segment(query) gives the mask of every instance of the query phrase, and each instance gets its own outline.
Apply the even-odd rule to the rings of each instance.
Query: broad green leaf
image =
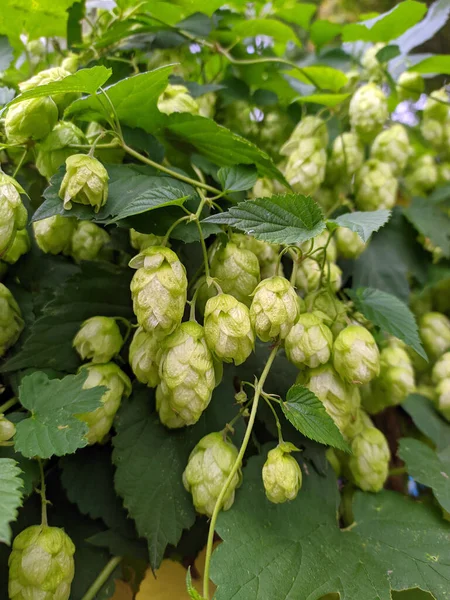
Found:
[[[314,4],[306,2],[293,6],[286,6],[283,2],[279,10],[275,5],[274,8],[277,17],[289,22],[294,23],[306,30],[308,30],[312,18],[317,10],[317,6]]]
[[[437,500],[444,510],[450,512],[450,446],[438,453],[421,441],[411,438],[402,438],[399,443],[398,456],[406,463],[406,467],[409,474],[414,480],[421,484],[431,488]]]
[[[378,61],[383,64],[388,62],[394,58],[400,55],[400,50],[398,46],[394,44],[388,45],[383,47],[377,52],[376,57]]]
[[[316,20],[311,26],[310,30],[310,34],[311,40],[318,48],[326,44],[335,38],[339,33],[340,35],[342,29],[342,25],[328,21],[324,20]]]
[[[2,34],[0,37],[0,71],[6,71],[10,65],[13,59],[13,50],[11,46],[8,41],[8,38]]]
[[[422,346],[418,332],[418,327],[413,314],[406,304],[391,294],[372,288],[359,288],[356,290],[346,290],[354,302],[356,309],[363,313],[364,316],[371,321],[382,330],[393,335],[403,341],[410,346],[423,358],[428,361],[427,356]]]
[[[268,600],[272,598],[317,600],[331,593],[340,593],[341,600],[391,600],[391,589],[402,590],[415,587],[430,591],[437,599],[446,600],[450,599],[450,551],[448,540],[450,525],[444,522],[437,511],[398,493],[385,491],[378,494],[357,492],[354,501],[355,522],[351,528],[343,531],[338,528],[337,513],[339,496],[335,477],[327,469],[327,476],[317,474],[314,468],[303,469],[303,486],[296,499],[281,505],[271,504],[265,496],[261,475],[264,458],[264,453],[249,460],[244,472],[244,484],[237,493],[233,509],[220,514],[216,530],[223,541],[213,553],[211,578],[218,586],[214,600]]]
[[[28,497],[34,490],[40,478],[39,466],[36,460],[26,458],[18,452],[15,452],[14,447],[10,446],[0,447],[0,461],[3,459],[9,459],[14,461],[17,465],[20,471],[20,477],[22,481],[22,491],[24,497]],[[8,418],[12,419],[20,413],[8,413]],[[15,423],[18,422],[14,420]]]
[[[391,211],[387,210],[378,210],[376,211],[346,213],[334,219],[330,219],[331,222],[350,229],[358,234],[364,242],[367,242],[372,234],[377,231],[387,223],[391,215]]]
[[[30,458],[36,456],[43,458],[49,458],[54,455],[60,456],[71,453],[87,445],[87,440],[85,436],[88,430],[88,425],[78,419],[73,415],[93,411],[101,405],[101,398],[106,389],[102,385],[83,391],[82,386],[87,377],[88,372],[82,372],[77,375],[68,375],[62,379],[49,379],[46,374],[37,371],[22,380],[19,390],[19,399],[23,407],[31,412],[30,416],[16,425],[15,448],[26,457]]]
[[[432,243],[441,248],[443,255],[448,258],[450,257],[450,218],[438,205],[431,203],[428,199],[419,197],[414,197],[409,206],[404,208],[404,213],[407,218],[412,224],[421,234],[430,239]]]
[[[332,419],[326,411],[322,402],[318,399],[314,393],[301,385],[295,384],[288,392],[285,402],[281,402],[281,407],[285,416],[297,430],[307,437],[317,442],[335,447],[348,452],[348,446],[339,430]]]
[[[446,23],[450,12],[450,6],[447,0],[435,0],[429,7],[428,11],[424,19],[419,23],[410,28],[396,40],[397,45],[399,46],[403,55],[409,54],[411,50],[421,45],[425,42],[433,37]],[[411,57],[408,55],[405,67],[410,67],[408,63]]]
[[[270,198],[264,198],[242,202],[226,211],[206,218],[203,222],[213,223],[232,226],[242,230],[258,239],[273,243],[294,244],[306,241],[321,233],[325,227],[323,216],[320,208],[313,199],[298,194],[275,195]]]
[[[39,86],[25,92],[16,97],[9,105],[13,105],[24,100],[44,96],[62,93],[71,93],[69,92],[79,93],[94,94],[111,76],[112,70],[102,66],[96,66],[86,69],[82,69],[73,74],[69,75],[62,80]]]
[[[351,94],[347,93],[341,94],[327,94],[315,94],[297,97],[295,98],[294,102],[305,103],[309,103],[318,104],[326,106],[333,107],[337,106],[342,103],[349,98]]]
[[[196,12],[181,21],[176,25],[178,29],[182,29],[184,31],[192,34],[198,37],[208,37],[212,30],[214,26],[212,19],[208,17],[208,16],[201,12]]]
[[[332,67],[319,65],[314,65],[312,66],[307,66],[300,69],[293,69],[286,74],[297,79],[307,84],[313,85],[320,90],[329,90],[333,92],[338,92],[348,81],[347,76],[339,70]]]
[[[417,428],[434,443],[439,451],[447,448],[450,444],[450,426],[437,412],[434,406],[430,400],[419,394],[410,394],[402,404],[402,408],[409,414]]]
[[[224,191],[244,191],[253,187],[257,180],[258,176],[255,168],[251,166],[238,165],[233,167],[223,167],[219,169],[217,175]]]
[[[450,75],[450,55],[434,55],[427,58],[413,66],[407,70],[426,74],[431,74]]]
[[[299,43],[292,29],[287,25],[277,20],[269,18],[253,18],[249,20],[244,20],[234,27],[232,32],[242,38],[254,37],[260,35],[266,35],[271,37],[274,39],[275,43],[280,42],[284,44],[290,41],[294,41],[298,44]]]
[[[0,458],[0,543],[4,543],[10,545],[12,535],[10,523],[16,520],[18,513],[18,509],[22,504],[22,494],[23,482],[21,478],[21,471],[18,464],[15,460],[8,458]]]

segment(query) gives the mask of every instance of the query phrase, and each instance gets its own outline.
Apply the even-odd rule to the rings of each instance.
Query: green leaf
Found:
[[[335,447],[345,451],[349,450],[347,443],[343,439],[342,435],[332,419],[326,411],[322,403],[313,392],[299,384],[295,384],[289,390],[287,396],[286,401],[281,403],[281,407],[285,416],[297,430],[307,437],[317,442]]]
[[[205,600],[193,586],[192,584],[191,569],[190,567],[189,567],[186,574],[186,585],[189,596],[192,600]]]
[[[291,7],[287,6],[285,8],[282,4],[280,9],[274,7],[277,17],[289,22],[294,23],[302,28],[306,30],[309,28],[311,19],[317,10],[317,6],[314,4],[306,2],[301,3]]]
[[[409,414],[417,428],[434,443],[439,451],[450,446],[450,426],[439,414],[436,410],[432,402],[427,398],[418,394],[410,394],[402,404],[402,408]]]
[[[329,90],[333,92],[338,92],[348,81],[347,76],[339,70],[328,66],[315,65],[311,66],[307,66],[300,69],[293,69],[286,74],[297,79],[307,84],[313,85],[320,90]]]
[[[371,321],[382,330],[393,335],[403,341],[410,346],[424,359],[428,360],[427,356],[422,346],[418,331],[418,327],[414,317],[408,306],[396,297],[388,293],[371,288],[359,288],[356,290],[346,290],[354,302],[356,309],[363,313],[364,316]]]
[[[309,103],[318,104],[326,106],[333,107],[337,106],[345,101],[352,94],[346,93],[342,94],[315,94],[297,97],[295,98],[294,102],[305,103]]]
[[[276,43],[279,42],[285,44],[290,41],[295,41],[298,46],[299,42],[291,28],[287,25],[274,19],[268,18],[253,18],[249,20],[243,20],[237,25],[233,27],[233,33],[242,38],[254,37],[260,35],[264,35],[272,37]]]
[[[13,49],[9,43],[6,36],[2,35],[0,38],[0,71],[6,71],[10,65],[13,59]]]
[[[253,187],[257,180],[258,176],[255,168],[251,166],[238,165],[233,167],[223,167],[219,169],[217,175],[224,191],[244,191]]]
[[[9,458],[0,458],[0,543],[4,543],[10,545],[12,533],[10,523],[16,520],[18,513],[18,509],[22,504],[22,494],[23,482],[21,478],[21,471],[16,461]]]
[[[433,74],[450,75],[450,55],[434,55],[427,58],[413,66],[407,70],[426,74]]]
[[[392,212],[388,210],[378,210],[376,211],[346,213],[339,216],[335,219],[330,219],[331,222],[350,229],[358,234],[363,241],[363,242],[367,242],[372,234],[377,231],[389,221]]]
[[[384,491],[378,494],[356,492],[354,502],[355,521],[350,529],[340,530],[336,516],[339,498],[335,477],[327,470],[327,476],[317,474],[314,468],[303,469],[303,486],[296,499],[281,505],[272,504],[265,497],[261,475],[264,458],[263,454],[250,459],[244,471],[244,484],[237,494],[232,510],[220,514],[216,530],[222,541],[213,554],[211,576],[218,586],[214,600],[264,600],[272,598],[301,599],[318,599],[331,593],[339,593],[342,600],[391,600],[391,589],[402,590],[415,587],[430,591],[437,599],[446,600],[450,599],[450,550],[448,542],[450,527],[434,509],[395,492]]]
[[[409,206],[404,208],[404,213],[407,218],[412,224],[421,234],[430,239],[433,244],[440,247],[444,256],[450,258],[450,218],[438,205],[431,203],[428,199],[419,197],[414,197]]]
[[[33,492],[40,477],[39,467],[37,462],[38,461],[26,458],[18,452],[15,452],[14,447],[10,446],[0,447],[0,461],[3,459],[9,459],[14,461],[17,465],[20,471],[20,477],[22,481],[23,489],[22,487],[23,496],[28,497]],[[8,413],[8,418],[16,423],[19,422],[12,418],[19,414],[25,416],[21,413]]]
[[[324,20],[315,20],[310,29],[310,34],[311,40],[318,48],[326,44],[340,34],[342,29],[342,25],[328,21]]]
[[[112,70],[102,66],[94,66],[94,67],[80,70],[73,74],[69,75],[62,80],[39,86],[25,92],[16,97],[9,105],[13,105],[17,103],[28,99],[56,94],[73,92],[78,93],[94,94],[111,76]]]
[[[409,474],[415,481],[432,489],[435,497],[444,510],[450,512],[450,447],[448,447],[440,453],[436,452],[426,444],[418,440],[411,438],[402,438],[399,443],[398,456],[406,463],[406,467]]]
[[[83,391],[82,386],[87,377],[88,372],[82,372],[77,375],[68,375],[61,379],[49,379],[45,373],[36,371],[22,380],[19,390],[19,399],[23,407],[31,411],[31,415],[16,425],[15,448],[26,457],[30,458],[36,456],[42,458],[49,458],[54,455],[60,456],[71,453],[87,445],[87,440],[85,436],[88,431],[88,425],[78,419],[73,415],[96,410],[101,404],[100,398],[107,389],[103,386],[97,386]]]
[[[403,55],[409,54],[411,50],[421,45],[433,37],[446,23],[450,12],[450,6],[447,0],[435,0],[431,4],[425,17],[421,22],[407,30],[407,31],[395,41],[399,46]],[[410,66],[408,62],[412,56],[408,56],[404,67]]]
[[[325,226],[321,209],[313,199],[297,194],[275,195],[270,198],[264,198],[242,202],[226,211],[206,218],[203,222],[213,223],[232,226],[242,230],[258,239],[273,243],[292,244],[304,242],[314,237],[322,232]]]
[[[391,44],[393,45],[388,45],[383,47],[377,52],[376,57],[379,63],[383,64],[388,62],[402,53],[397,45]]]

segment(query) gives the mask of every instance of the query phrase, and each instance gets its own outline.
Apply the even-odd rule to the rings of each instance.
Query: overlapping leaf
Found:
[[[401,406],[411,417],[417,428],[434,443],[439,451],[444,449],[450,445],[450,426],[437,412],[430,400],[419,394],[411,394]]]
[[[388,210],[378,210],[376,211],[358,212],[346,213],[331,221],[343,227],[347,227],[358,234],[364,242],[367,242],[372,234],[377,231],[388,222],[392,212]]]
[[[23,482],[20,476],[21,471],[16,461],[9,458],[0,458],[0,543],[10,544],[12,532],[9,524],[17,518],[18,509],[22,504],[22,494]]]
[[[404,214],[408,219],[421,234],[430,239],[432,243],[441,248],[442,252],[445,257],[450,257],[450,218],[437,204],[430,202],[425,198],[415,197],[407,208],[404,209]]]

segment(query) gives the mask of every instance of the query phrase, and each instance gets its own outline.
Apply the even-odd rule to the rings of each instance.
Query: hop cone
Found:
[[[257,181],[252,189],[250,196],[252,198],[256,198],[271,197],[274,193],[274,185],[272,180],[266,177],[265,177],[257,180]]]
[[[160,246],[163,240],[163,236],[158,236],[154,234],[149,234],[141,233],[131,228],[130,231],[130,242],[132,247],[140,252],[145,249],[152,246]]]
[[[450,377],[450,352],[445,352],[436,362],[432,370],[432,379],[433,383],[438,384],[442,380]]]
[[[296,287],[303,292],[307,294],[318,289],[321,281],[321,266],[315,259],[309,258],[305,258],[298,266],[296,276]],[[324,272],[322,280],[324,286],[329,286],[330,289],[335,292],[340,289],[342,281],[342,271],[335,263],[327,261],[324,267]]]
[[[284,339],[297,319],[300,311],[298,299],[294,289],[287,279],[276,276],[271,278],[264,280],[258,285],[255,291],[250,309],[250,316],[252,324],[256,334],[261,340],[265,342],[278,337]]]
[[[446,122],[449,118],[450,113],[449,108],[449,96],[445,88],[441,88],[441,89],[433,91],[427,99],[423,112],[424,119],[434,119],[442,123]]]
[[[335,234],[336,245],[339,256],[348,259],[355,259],[362,254],[366,247],[366,243],[361,238],[358,233],[346,227],[338,227]]]
[[[185,269],[178,257],[172,250],[159,246],[154,246],[145,249],[130,261],[130,266],[137,269],[130,286],[133,300],[133,308],[140,326],[160,339],[173,332],[180,323],[184,312],[187,294],[187,282]]]
[[[6,350],[13,346],[18,339],[23,329],[24,325],[20,309],[12,294],[7,287],[0,283],[0,357],[5,354]]]
[[[326,152],[319,142],[318,138],[306,138],[299,141],[296,149],[290,155],[285,170],[285,177],[294,190],[294,191],[304,195],[312,195],[316,193],[325,178],[326,160]]]
[[[372,81],[381,82],[384,76],[383,68],[376,56],[377,54],[385,45],[384,43],[377,43],[367,49],[362,57],[361,62],[362,66],[366,72],[366,76]]]
[[[213,432],[202,438],[190,454],[186,468],[183,474],[183,483],[186,490],[192,494],[194,505],[198,513],[211,517],[216,503],[222,488],[232,469],[238,455],[238,450],[232,443],[225,439],[221,432]],[[234,501],[236,488],[242,483],[242,473],[239,468],[229,485],[223,500],[222,510],[226,511],[231,507]]]
[[[324,212],[330,211],[336,204],[338,200],[338,194],[334,186],[332,187],[327,187],[324,185],[314,194],[314,198],[320,206]]]
[[[16,429],[15,425],[2,414],[0,414],[0,442],[4,442],[9,440],[15,435]]]
[[[419,321],[419,331],[425,350],[430,358],[436,359],[450,349],[450,320],[443,314],[436,312],[430,312],[423,315]]]
[[[410,147],[408,135],[404,126],[397,124],[380,133],[374,140],[371,150],[371,157],[389,165],[394,176],[398,177],[404,169],[407,163],[410,152]]]
[[[356,175],[355,182],[355,201],[358,209],[365,211],[372,211],[382,209],[390,209],[396,204],[398,183],[396,178],[393,175],[389,165],[376,159],[369,159],[361,168]]]
[[[343,320],[346,314],[346,309],[344,304],[328,289],[322,289],[317,292],[309,294],[305,297],[305,304],[307,312],[318,312],[323,321],[331,328],[332,328],[334,324]]]
[[[104,166],[96,159],[87,155],[81,154],[73,154],[66,159],[66,171],[59,192],[59,196],[64,202],[64,208],[68,210],[72,207],[72,202],[93,206],[96,213],[106,203],[108,195],[108,184],[109,176]]]
[[[285,341],[285,348],[287,359],[300,369],[306,366],[312,368],[318,367],[319,365],[327,363],[330,357],[333,341],[333,337],[330,330],[316,314],[312,313],[305,313],[300,315],[297,321],[288,334]]]
[[[373,423],[369,416],[361,406],[352,416],[348,425],[343,432],[344,436],[351,441],[364,430],[369,427],[374,427]]]
[[[254,291],[260,280],[260,268],[258,259],[252,251],[243,248],[239,248],[235,243],[229,242],[226,246],[216,251],[211,262],[211,276],[217,279],[223,291],[224,292],[233,296],[238,300],[248,306],[251,300],[250,296]]]
[[[5,132],[9,143],[16,144],[21,144],[30,139],[35,140],[40,140],[46,137],[53,129],[58,119],[58,109],[54,101],[49,97],[40,97],[27,100],[25,100],[14,105],[9,108],[5,119]]]
[[[19,86],[21,92],[28,91],[40,86],[60,81],[71,75],[70,71],[63,67],[55,67],[41,71],[31,78],[20,83]],[[57,106],[61,114],[67,106],[80,96],[78,93],[71,92],[67,93],[61,93],[50,96]]]
[[[43,252],[56,255],[60,253],[69,254],[71,247],[72,237],[77,226],[77,222],[76,218],[70,217],[64,217],[59,215],[55,215],[33,223],[34,236],[37,244]]]
[[[27,212],[21,200],[20,193],[24,193],[22,187],[12,178],[0,172],[0,258],[10,248],[14,241],[17,231],[25,228],[27,223]]]
[[[419,72],[406,71],[399,76],[397,83],[397,93],[400,101],[410,100],[416,102],[424,91],[425,87],[424,80]]]
[[[439,411],[450,422],[450,378],[445,378],[440,381],[437,385],[435,389],[436,398],[435,399],[436,406]]]
[[[38,145],[37,149],[36,166],[41,175],[49,179],[54,175],[60,166],[64,164],[67,158],[77,152],[69,146],[75,145],[86,144],[86,139],[84,133],[76,126],[70,122],[59,122],[44,140]]]
[[[94,363],[106,363],[119,353],[124,341],[119,328],[115,320],[109,317],[96,316],[85,320],[73,341],[73,345],[83,361],[88,360]]]
[[[334,183],[342,180],[343,177],[350,179],[360,168],[365,160],[364,147],[359,137],[354,132],[347,132],[338,136],[334,141],[330,159],[327,166],[327,182]]]
[[[388,109],[387,100],[382,90],[375,85],[370,83],[358,89],[354,94],[351,100],[349,108],[349,114],[352,130],[365,142],[370,142],[381,130],[388,117]]]
[[[206,342],[204,329],[198,323],[190,321],[181,324],[163,343],[160,359],[159,374],[161,381],[157,390],[157,407],[159,411],[161,420],[164,424],[170,427],[169,423],[165,421],[160,407],[165,404],[177,416],[181,426],[186,425],[192,425],[197,422],[203,412],[209,404],[215,384],[215,376],[213,358]]]
[[[29,235],[26,229],[22,229],[17,232],[13,242],[6,252],[2,257],[2,260],[9,264],[14,264],[18,261],[21,256],[25,254],[30,250],[31,244],[30,240]]]
[[[100,260],[108,255],[106,248],[110,242],[110,236],[106,231],[91,221],[79,221],[72,235],[70,253],[77,262],[84,260]],[[65,216],[64,220],[68,220]]]
[[[307,138],[312,138],[316,139],[319,147],[325,149],[328,144],[328,132],[325,121],[315,116],[307,116],[301,120],[295,128],[290,137],[280,150],[280,155],[289,156],[296,150],[297,150],[301,141]]]
[[[158,100],[158,110],[163,113],[167,114],[178,113],[184,113],[199,114],[199,106],[189,93],[188,89],[182,85],[171,85],[169,84],[166,89],[161,95]]]
[[[16,600],[69,600],[71,584],[74,576],[74,558],[75,546],[67,534],[60,528],[37,525],[23,530],[14,540],[9,560],[9,582],[8,586],[9,598]]]
[[[430,145],[433,148],[439,153],[448,154],[449,141],[450,131],[449,133],[450,126],[448,122],[443,123],[435,119],[427,118],[422,121],[420,128],[422,134],[425,139]]]
[[[250,315],[248,307],[229,294],[219,294],[207,301],[204,314],[204,325],[206,341],[211,352],[219,359],[225,362],[233,362],[237,365],[242,364],[251,353],[254,347],[255,338],[250,319]]]
[[[81,420],[88,424],[89,429],[86,437],[89,444],[93,444],[97,442],[101,442],[110,430],[116,413],[119,408],[122,398],[130,396],[131,390],[131,382],[127,375],[114,363],[111,362],[103,364],[91,364],[83,365],[80,370],[86,369],[89,372],[87,378],[83,385],[83,389],[90,389],[99,386],[105,386],[107,389],[101,398],[102,405],[93,411],[76,415]]]
[[[353,439],[351,446],[352,454],[349,459],[348,465],[351,477],[356,485],[364,491],[377,492],[382,489],[387,478],[390,458],[390,453],[387,441],[383,433],[374,427],[368,427]]]
[[[133,372],[138,380],[138,381],[151,387],[155,387],[159,384],[158,363],[157,356],[160,345],[160,340],[151,332],[147,332],[140,326],[135,332],[129,348],[129,362]]]
[[[333,347],[333,364],[335,369],[343,379],[351,383],[366,384],[380,373],[380,356],[378,347],[372,335],[366,328],[359,325],[351,325],[342,330],[336,338]]]
[[[260,266],[261,280],[276,275],[277,265],[281,267],[278,263],[278,254],[280,250],[279,245],[273,244],[258,240],[254,237],[241,234],[232,234],[231,238],[231,242],[235,243],[239,248],[248,250],[254,253],[258,260]]]
[[[297,461],[290,453],[298,449],[290,443],[283,442],[273,449],[268,452],[267,459],[262,470],[262,477],[267,498],[270,502],[278,504],[295,499],[302,485],[302,473],[299,465]]]

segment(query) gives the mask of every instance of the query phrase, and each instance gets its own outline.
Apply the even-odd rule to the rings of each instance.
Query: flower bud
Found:
[[[0,172],[0,257],[3,257],[4,253],[11,247],[14,241],[17,231],[24,229],[27,223],[27,212],[21,200],[20,193],[24,193],[23,188],[12,178]]]
[[[130,243],[132,247],[140,252],[145,249],[152,246],[160,246],[165,236],[158,236],[154,234],[149,234],[141,233],[132,228],[129,230],[130,238]]]
[[[353,439],[351,446],[352,453],[348,462],[348,466],[352,479],[357,486],[364,491],[377,492],[382,489],[387,478],[390,458],[389,446],[385,437],[381,431],[374,427],[368,427]]]
[[[260,268],[258,259],[252,251],[238,247],[234,242],[229,242],[226,246],[216,251],[211,262],[211,276],[217,279],[220,286],[223,292],[231,295],[241,302],[248,306],[251,301],[250,296],[254,291],[260,280]]]
[[[388,117],[388,106],[386,97],[381,89],[373,84],[370,83],[359,88],[354,94],[350,102],[349,113],[351,127],[364,142],[370,142],[381,130]]]
[[[434,119],[442,123],[446,122],[449,117],[449,96],[445,88],[441,88],[432,92],[427,99],[423,112],[423,119]]]
[[[295,499],[302,485],[302,473],[299,465],[297,461],[290,453],[298,449],[292,444],[284,442],[268,452],[267,459],[262,470],[262,476],[266,495],[269,501],[276,504],[281,503]]]
[[[153,246],[147,248],[132,259],[129,264],[133,268],[137,269],[130,286],[133,302],[133,309],[137,317],[139,325],[159,339],[163,338],[174,331],[180,323],[183,316],[187,297],[187,281],[185,268],[175,253],[166,247],[158,246]]]
[[[432,370],[432,379],[433,383],[437,384],[443,379],[450,378],[450,352],[445,352],[436,362]]]
[[[372,81],[380,82],[384,77],[383,67],[378,60],[376,54],[386,45],[383,43],[376,43],[365,51],[361,59],[361,64],[365,71],[366,71],[365,75]]]
[[[9,264],[14,264],[18,261],[21,256],[25,254],[30,250],[31,244],[30,240],[29,235],[26,229],[22,229],[17,231],[16,235],[12,244],[1,258],[4,261]]]
[[[186,468],[183,474],[183,483],[186,490],[192,494],[193,502],[197,512],[211,517],[224,484],[231,472],[238,456],[238,450],[232,443],[227,440],[221,432],[213,432],[201,439],[190,454]],[[225,494],[221,510],[225,511],[231,508],[234,501],[236,488],[240,486],[242,479],[242,473],[240,467],[230,483]]]
[[[366,248],[366,244],[357,233],[346,227],[338,227],[336,230],[335,237],[338,255],[347,259],[355,259],[359,257]]]
[[[106,363],[119,353],[124,341],[119,328],[115,320],[109,317],[95,316],[84,321],[73,341],[73,346],[81,357],[83,361],[87,360],[93,363]]]
[[[15,435],[16,429],[15,425],[2,414],[0,414],[0,442],[8,441]]]
[[[278,337],[284,339],[297,319],[300,311],[298,300],[294,289],[287,279],[276,276],[271,278],[264,280],[256,287],[250,309],[250,316],[253,327],[257,335],[261,341],[265,342]]]
[[[379,160],[381,162],[389,165],[394,176],[398,177],[403,171],[407,163],[410,152],[410,145],[407,132],[404,125],[396,124],[380,133],[375,139],[371,148],[371,158]]]
[[[285,177],[295,192],[305,195],[312,195],[316,193],[325,178],[326,160],[326,152],[317,138],[306,138],[299,141],[296,148],[290,155],[285,170]]]
[[[173,85],[169,84],[163,93],[159,97],[157,106],[159,111],[166,114],[179,113],[184,113],[199,114],[199,107],[197,103],[191,95],[186,87],[182,85]]]
[[[106,259],[108,255],[106,246],[110,243],[110,236],[106,231],[91,221],[79,221],[72,235],[70,253],[77,263],[83,260],[99,260]],[[67,221],[67,216],[63,218]]]
[[[69,600],[71,585],[74,575],[74,558],[75,546],[70,538],[63,529],[41,525],[36,525],[23,530],[14,540],[8,563],[9,567],[9,582],[8,587],[9,597],[19,600]]]
[[[64,217],[59,215],[55,215],[33,223],[33,229],[36,242],[39,247],[43,252],[55,255],[61,253],[67,254],[70,252],[72,237],[77,226],[77,220],[73,217]]]
[[[84,134],[77,126],[70,122],[58,122],[46,138],[38,145],[37,149],[36,166],[41,175],[49,179],[55,174],[60,166],[64,164],[67,158],[76,153],[72,145],[86,144],[86,139]]]
[[[13,105],[8,109],[5,120],[5,132],[9,143],[14,144],[21,144],[30,139],[35,140],[40,140],[46,137],[53,129],[58,119],[58,109],[54,101],[49,97],[39,97],[23,101]]]
[[[71,74],[70,71],[61,66],[62,67],[55,67],[41,71],[31,78],[20,83],[19,86],[21,92],[25,92],[40,86],[49,84],[55,82],[61,81]],[[54,101],[61,115],[63,113],[65,108],[80,96],[80,94],[72,92],[68,92],[64,93],[59,93],[51,95],[52,100]]]
[[[7,287],[0,283],[0,357],[5,354],[6,350],[13,346],[18,339],[23,329],[24,325],[20,309],[12,294]]]
[[[404,71],[399,77],[397,81],[397,93],[400,101],[410,100],[416,102],[424,91],[425,87],[424,79],[420,73],[412,71]]]
[[[93,206],[96,213],[106,203],[108,195],[108,183],[109,177],[106,169],[98,160],[93,157],[82,154],[73,154],[66,159],[66,172],[62,181],[59,193],[60,198],[64,200],[64,208],[68,210],[72,208],[72,202]]]
[[[436,387],[436,396],[435,400],[436,406],[440,413],[450,422],[450,378],[445,378],[438,383]]]
[[[436,359],[450,349],[450,320],[443,314],[436,312],[430,312],[423,315],[419,321],[419,332],[426,352],[431,359]]]
[[[380,373],[380,354],[375,340],[370,332],[366,328],[359,325],[351,325],[342,330],[336,338],[333,347],[333,364],[335,369],[343,379],[351,383],[366,384]]]
[[[147,332],[140,326],[135,332],[129,348],[129,362],[132,370],[139,382],[143,383],[150,387],[155,387],[159,384],[158,364],[157,355],[160,348],[160,340],[151,333]]]
[[[330,330],[316,314],[312,313],[305,313],[300,315],[297,321],[288,334],[285,341],[285,348],[287,359],[300,369],[306,366],[312,368],[318,367],[319,365],[327,363],[330,357],[333,341],[333,337]]]
[[[404,178],[406,186],[411,195],[426,195],[436,186],[438,175],[437,165],[433,156],[429,154],[425,154],[419,157],[413,157],[408,165],[408,172]]]
[[[168,407],[181,419],[182,425],[192,425],[197,422],[209,403],[215,386],[215,376],[213,358],[206,342],[204,329],[198,323],[190,321],[181,324],[163,343],[161,352],[159,369],[160,383],[158,388],[162,403],[164,397]]]
[[[393,175],[389,165],[376,159],[369,159],[361,168],[356,175],[355,180],[355,201],[358,209],[365,211],[372,211],[382,209],[390,209],[396,204],[398,184],[397,180]]]
[[[339,182],[344,178],[349,179],[359,170],[363,163],[365,158],[364,147],[359,137],[353,132],[347,132],[337,136],[333,144],[331,156],[327,166],[327,182],[334,183]]]
[[[280,150],[280,154],[286,156],[290,156],[294,151],[298,149],[299,143],[306,138],[313,138],[317,140],[319,146],[324,149],[327,147],[329,138],[326,123],[318,117],[314,116],[307,116],[298,123],[290,137]]]
[[[114,363],[111,362],[103,364],[95,364],[91,363],[80,367],[80,371],[87,370],[89,374],[83,385],[83,389],[89,389],[100,386],[107,387],[101,398],[102,405],[93,411],[76,415],[79,419],[87,424],[89,429],[86,435],[89,444],[91,445],[97,442],[101,442],[110,430],[114,419],[123,397],[128,397],[131,392],[131,382],[127,375]]]
[[[255,338],[250,319],[250,315],[248,307],[229,294],[219,294],[207,301],[204,314],[204,325],[206,341],[211,352],[219,359],[225,362],[233,362],[237,365],[242,364],[251,353],[254,347]]]

